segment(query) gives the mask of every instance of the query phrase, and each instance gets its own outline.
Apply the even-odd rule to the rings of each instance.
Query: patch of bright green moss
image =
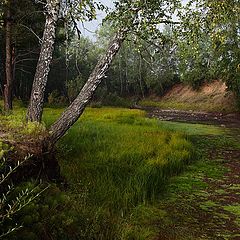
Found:
[[[210,200],[203,202],[200,206],[200,208],[206,211],[208,211],[213,208],[219,205],[215,202],[213,201],[208,201]]]
[[[240,218],[240,204],[236,204],[238,205],[228,205],[223,207],[224,209],[225,210],[232,213],[233,214]]]
[[[233,184],[227,189],[234,190],[240,190],[240,184]],[[238,177],[239,177],[239,176],[238,175]]]
[[[0,142],[0,161],[9,150],[9,146],[1,141]]]

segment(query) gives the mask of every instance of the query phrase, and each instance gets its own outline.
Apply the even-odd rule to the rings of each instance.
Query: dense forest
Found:
[[[133,32],[129,35],[115,59],[106,78],[95,95],[96,100],[114,104],[121,97],[136,97],[132,99],[142,98],[154,93],[160,95],[177,82],[183,82],[191,85],[197,89],[203,82],[219,79],[226,81],[229,88],[239,94],[238,82],[239,76],[239,35],[237,9],[237,2],[233,1],[220,4],[216,2],[207,3],[199,1],[191,4],[198,4],[194,9],[187,6],[177,16],[178,22],[159,24],[159,31],[154,33],[161,36],[136,36]],[[111,24],[111,20],[106,19],[96,34],[96,42],[82,36],[80,31],[77,27],[77,20],[72,21],[68,16],[62,16],[57,23],[55,48],[44,101],[52,103],[65,104],[73,101],[91,73],[99,58],[104,52],[109,41],[114,34],[115,29]],[[4,84],[7,78],[8,68],[12,79],[12,96],[26,103],[30,97],[32,84],[40,51],[45,20],[41,4],[36,4],[31,1],[22,1],[11,5],[8,19],[7,6],[2,6],[3,21],[1,27],[1,94],[4,95]],[[6,50],[7,32],[7,20],[9,20],[11,38],[9,45],[10,49]],[[12,63],[7,63],[8,53]],[[149,34],[145,32],[140,34]]]
[[[0,201],[0,239],[120,239],[124,240],[159,239],[193,240],[198,239],[239,239],[240,217],[240,185],[239,170],[240,148],[239,144],[240,68],[240,36],[239,19],[240,5],[239,0],[191,0],[187,1],[177,0],[114,0],[110,5],[105,1],[83,0],[2,0],[0,4]],[[190,111],[184,103],[179,110],[179,89],[171,92],[177,96],[169,109],[163,109],[164,103],[150,102],[162,97],[176,86],[186,86],[193,91],[200,92],[205,83],[222,87],[224,98],[230,91],[236,103],[228,101],[223,113],[221,108],[211,108],[215,95],[202,95],[198,101],[209,103],[202,108],[192,104]],[[84,36],[82,26],[98,18],[99,12],[106,15],[92,38]],[[191,103],[195,95],[190,91]]]

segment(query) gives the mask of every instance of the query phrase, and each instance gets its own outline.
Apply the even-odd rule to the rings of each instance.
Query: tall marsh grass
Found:
[[[59,145],[59,149],[63,149],[60,163],[63,174],[69,184],[70,192],[77,195],[86,190],[84,204],[84,208],[91,210],[94,209],[95,213],[100,213],[101,217],[109,219],[111,224],[119,226],[135,211],[142,205],[147,203],[154,202],[160,197],[163,190],[169,177],[180,172],[191,159],[193,152],[193,148],[184,133],[167,130],[161,127],[158,121],[144,118],[144,112],[138,110],[118,109],[100,108],[102,109],[88,109],[81,120],[69,131]],[[96,237],[96,239],[118,239],[115,231],[123,231],[118,229],[110,231],[111,226],[102,227],[103,238]],[[127,237],[125,230],[123,236]]]

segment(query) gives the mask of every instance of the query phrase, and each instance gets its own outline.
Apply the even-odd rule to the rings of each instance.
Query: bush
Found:
[[[106,97],[102,99],[102,104],[108,106],[125,107],[130,107],[132,105],[130,101],[126,99],[120,97],[115,93],[109,93]]]
[[[48,104],[50,104],[52,106],[65,106],[67,103],[68,102],[66,97],[61,95],[60,94],[57,90],[55,90],[49,94],[48,97]]]

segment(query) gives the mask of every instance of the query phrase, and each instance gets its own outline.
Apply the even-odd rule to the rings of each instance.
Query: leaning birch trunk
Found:
[[[60,5],[60,0],[47,0],[46,7],[46,19],[41,48],[41,50],[39,58],[33,83],[30,101],[28,109],[27,118],[28,121],[32,121],[40,122],[42,117],[44,99],[44,95],[50,69],[50,63],[51,63],[56,35],[56,27],[59,13]]]
[[[88,80],[76,98],[66,110],[62,114],[60,118],[51,126],[50,131],[50,144],[56,143],[66,132],[78,119],[91,99],[95,91],[99,85],[105,77],[105,75],[109,68],[115,56],[119,50],[125,38],[126,30],[122,30],[117,33],[113,40],[110,44],[105,55],[100,59],[95,68],[91,74]]]
[[[11,10],[11,1],[9,1],[9,3],[6,16],[6,42],[6,53],[5,72],[6,80],[4,86],[4,110],[7,111],[11,110],[12,108],[12,87],[13,83],[12,66],[12,55],[11,36],[12,21]]]

